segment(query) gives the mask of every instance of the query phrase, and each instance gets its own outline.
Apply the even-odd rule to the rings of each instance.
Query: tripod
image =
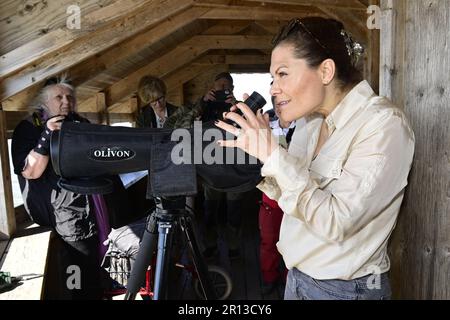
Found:
[[[156,208],[148,218],[147,223],[136,259],[132,268],[131,274],[128,282],[125,300],[134,300],[144,281],[146,272],[152,260],[153,254],[157,248],[157,256],[153,295],[154,300],[168,299],[168,273],[167,266],[169,266],[172,249],[174,230],[178,223],[185,236],[202,289],[207,300],[212,299],[217,299],[217,297],[208,274],[208,268],[202,257],[194,232],[191,218],[185,208],[185,197],[179,197],[174,199],[169,199],[155,198]]]

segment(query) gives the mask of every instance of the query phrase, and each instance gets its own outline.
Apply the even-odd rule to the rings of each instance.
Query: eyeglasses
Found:
[[[157,104],[159,101],[160,105],[165,99],[165,96],[162,96],[150,102],[149,104],[153,106]]]
[[[306,27],[300,19],[296,18],[298,19],[292,19],[288,24],[284,26],[278,34],[273,38],[272,43],[274,46],[286,38],[295,31],[296,31],[300,28],[308,34],[324,51],[328,56],[331,56],[329,51],[326,46],[323,45],[317,37],[315,37],[311,31]]]

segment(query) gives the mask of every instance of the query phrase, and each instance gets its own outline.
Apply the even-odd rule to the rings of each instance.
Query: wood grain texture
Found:
[[[390,248],[392,260],[392,280],[395,297],[406,299],[450,299],[450,178],[450,133],[447,126],[450,121],[450,94],[449,90],[450,84],[447,72],[442,71],[450,69],[449,31],[450,25],[450,8],[446,0],[414,1],[393,1],[391,5],[396,12],[394,16],[396,23],[395,43],[399,45],[390,61],[394,63],[395,76],[391,78],[392,84],[390,89],[393,101],[399,104],[404,102],[404,109],[411,123],[416,136],[416,145],[415,158],[409,180],[409,184],[397,227]],[[403,68],[396,70],[395,65],[400,57]],[[385,73],[393,69],[389,67],[381,70]],[[388,8],[389,3],[384,2],[384,8]],[[403,73],[402,77],[398,77],[398,72]]]
[[[16,227],[15,214],[13,200],[11,177],[11,169],[9,163],[9,156],[7,140],[7,132],[5,111],[2,110],[0,104],[0,163],[1,167],[0,174],[0,239],[8,239],[15,231]]]

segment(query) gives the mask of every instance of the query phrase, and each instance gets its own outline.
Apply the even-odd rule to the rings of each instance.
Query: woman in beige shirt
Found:
[[[363,48],[349,36],[338,21],[320,18],[305,18],[292,20],[275,39],[271,60],[271,72],[274,81],[271,90],[284,121],[297,121],[296,128],[288,151],[280,147],[270,131],[267,118],[260,112],[254,115],[245,104],[240,103],[236,106],[243,112],[244,118],[232,111],[224,116],[240,125],[241,129],[219,121],[218,126],[237,136],[236,140],[218,142],[225,147],[237,147],[258,158],[264,165],[261,171],[264,180],[258,187],[279,204],[285,214],[283,220],[277,246],[289,270],[284,299],[389,299],[391,294],[387,273],[390,267],[387,251],[387,244],[397,219],[414,153],[414,135],[404,114],[385,98],[377,96],[356,69],[357,59]]]

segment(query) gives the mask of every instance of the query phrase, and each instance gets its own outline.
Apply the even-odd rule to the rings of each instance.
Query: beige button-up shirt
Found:
[[[275,150],[262,168],[263,181],[258,187],[271,198],[276,200],[285,214],[282,223],[278,248],[288,268],[295,268],[317,279],[337,279],[348,280],[362,277],[375,272],[383,273],[389,270],[390,264],[387,254],[387,243],[396,223],[414,153],[414,134],[403,112],[385,98],[376,95],[367,82],[363,81],[354,88],[325,120],[318,114],[299,119],[288,151],[280,147]],[[313,159],[323,121],[327,123],[330,135],[317,156]]]

